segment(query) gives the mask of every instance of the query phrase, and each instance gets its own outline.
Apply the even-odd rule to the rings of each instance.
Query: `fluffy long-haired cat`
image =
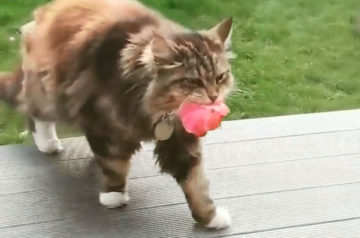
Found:
[[[209,184],[204,172],[200,139],[186,132],[176,116],[173,122],[173,131],[170,137],[164,140],[155,139],[154,131],[157,125],[165,116],[173,113],[184,102],[210,103],[216,100],[224,100],[231,87],[233,80],[229,63],[229,51],[232,20],[227,18],[209,30],[191,31],[167,19],[137,2],[129,0],[57,0],[36,10],[34,14],[34,21],[22,27],[22,62],[21,69],[12,74],[0,76],[0,97],[12,104],[29,116],[31,128],[36,146],[41,152],[52,153],[61,151],[62,147],[55,131],[55,122],[60,120],[75,123],[82,128],[103,172],[103,189],[99,196],[100,203],[110,208],[117,207],[127,203],[129,199],[126,188],[131,156],[140,148],[140,142],[146,140],[157,140],[155,154],[163,172],[171,174],[182,188],[194,218],[199,223],[210,228],[222,228],[230,225],[230,218],[226,210],[215,206],[209,195]]]

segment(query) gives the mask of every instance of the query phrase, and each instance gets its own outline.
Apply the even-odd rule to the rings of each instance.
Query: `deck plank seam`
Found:
[[[232,237],[244,235],[256,234],[274,231],[286,230],[289,229],[305,227],[321,225],[335,223],[345,222],[349,221],[360,220],[360,216],[358,217],[353,217],[341,219],[337,219],[324,221],[318,222],[306,223],[295,225],[279,227],[270,228],[266,229],[262,229],[253,231],[245,232],[241,232],[237,233],[229,234],[222,236],[216,236],[220,238],[225,237],[231,238]]]

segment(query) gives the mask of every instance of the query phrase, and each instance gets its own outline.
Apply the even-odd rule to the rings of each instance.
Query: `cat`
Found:
[[[209,194],[209,183],[204,170],[200,139],[184,130],[179,119],[175,116],[172,135],[166,140],[155,140],[154,129],[164,115],[173,114],[183,102],[210,103],[219,100],[224,101],[231,89],[234,81],[230,65],[231,51],[232,18],[225,19],[209,30],[193,31],[165,18],[159,13],[133,0],[56,0],[37,9],[34,13],[34,20],[22,27],[22,60],[20,69],[13,73],[0,76],[0,97],[19,109],[29,117],[29,125],[37,148],[44,153],[59,153],[63,148],[56,134],[55,122],[62,121],[77,124],[83,131],[102,171],[103,188],[99,195],[99,203],[111,209],[128,203],[129,197],[126,188],[131,156],[140,149],[140,142],[152,140],[157,141],[154,153],[162,171],[171,174],[183,190],[194,219],[205,227],[218,229],[230,226],[231,220],[226,208],[216,207]]]

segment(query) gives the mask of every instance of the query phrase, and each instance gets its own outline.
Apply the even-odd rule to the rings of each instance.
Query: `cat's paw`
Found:
[[[114,208],[122,206],[127,204],[129,200],[129,197],[127,192],[109,192],[105,193],[100,193],[99,195],[99,199],[100,203],[108,208]]]
[[[216,209],[215,215],[212,219],[209,224],[206,225],[207,229],[208,228],[220,229],[225,228],[231,225],[231,218],[228,212],[225,208],[219,207],[217,208]]]
[[[37,140],[34,136],[36,146],[40,152],[47,154],[55,154],[59,153],[64,150],[64,147],[62,145],[60,140],[58,139],[41,140]]]

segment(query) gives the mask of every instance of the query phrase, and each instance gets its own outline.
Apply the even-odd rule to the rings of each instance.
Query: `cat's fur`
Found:
[[[154,139],[154,127],[161,116],[176,111],[183,102],[188,101],[202,103],[210,103],[218,99],[224,100],[231,87],[233,79],[228,61],[232,20],[226,19],[210,30],[197,32],[188,30],[135,1],[127,0],[58,0],[40,8],[34,13],[34,21],[22,27],[22,66],[18,73],[0,76],[0,97],[15,105],[29,116],[36,145],[42,152],[59,152],[62,147],[56,135],[54,122],[61,120],[78,124],[83,130],[103,172],[103,191],[100,195],[100,202],[109,207],[121,206],[129,200],[126,191],[127,176],[130,166],[130,158],[135,151],[139,150],[141,141]],[[180,122],[176,119],[174,132],[168,140],[156,142],[155,154],[163,172],[171,173],[183,190],[195,220],[209,228],[222,228],[230,225],[230,218],[226,210],[216,207],[209,195],[209,184],[204,172],[199,138],[185,132]]]

